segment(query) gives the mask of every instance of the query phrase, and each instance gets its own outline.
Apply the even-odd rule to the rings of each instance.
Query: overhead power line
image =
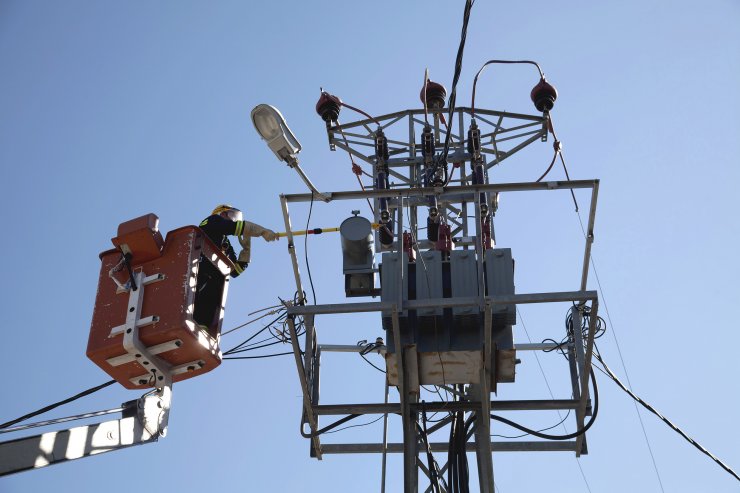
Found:
[[[15,424],[33,417],[47,412],[68,403],[94,393],[115,383],[116,383],[116,380],[111,380],[109,381],[81,392],[61,401],[49,405],[38,410],[25,415],[10,421],[0,424],[0,429],[7,428]]]
[[[727,465],[688,435],[676,425],[664,416],[649,404],[636,395],[621,382],[614,374],[605,363],[599,354],[598,349],[594,352],[594,356],[603,366],[604,373],[611,379],[625,392],[637,402],[660,419],[672,429],[701,452],[709,457],[722,468],[740,482],[740,476]]]

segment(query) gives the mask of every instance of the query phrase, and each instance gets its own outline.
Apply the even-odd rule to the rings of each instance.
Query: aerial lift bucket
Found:
[[[102,252],[99,257],[102,261],[86,356],[127,389],[142,389],[157,386],[159,380],[180,381],[200,375],[214,369],[221,363],[220,336],[229,278],[233,264],[197,226],[186,226],[170,231],[164,241],[158,229],[158,217],[152,213],[119,224],[117,236],[111,239],[116,248]],[[217,302],[211,311],[210,323],[199,325],[194,318],[200,276],[208,274],[211,293],[215,290]]]

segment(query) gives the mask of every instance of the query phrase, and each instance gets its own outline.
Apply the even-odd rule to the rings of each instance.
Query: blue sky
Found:
[[[374,115],[416,107],[424,72],[450,88],[464,2],[114,2],[1,1],[0,7],[0,206],[6,218],[0,260],[4,378],[0,384],[2,422],[109,379],[84,356],[99,270],[98,252],[107,249],[119,223],[150,211],[158,214],[163,231],[198,222],[218,203],[233,202],[253,221],[282,230],[278,194],[305,191],[297,176],[273,158],[248,121],[251,108],[264,101],[279,107],[303,145],[301,164],[321,190],[348,190],[357,187],[346,155],[328,150],[324,124],[314,112],[320,86]],[[601,178],[594,257],[614,329],[601,340],[600,349],[614,372],[625,375],[612,332],[616,334],[635,391],[735,469],[740,469],[736,348],[740,345],[737,329],[739,210],[740,102],[740,6],[733,1],[497,2],[478,0],[472,10],[457,103],[468,107],[473,75],[488,58],[535,59],[561,93],[552,114],[572,178]],[[225,362],[216,372],[175,385],[169,435],[159,443],[3,478],[0,491],[125,491],[142,485],[168,490],[201,491],[207,488],[282,491],[379,491],[379,456],[331,456],[320,462],[308,457],[308,443],[297,433],[302,401],[292,358]],[[588,435],[590,454],[579,459],[588,487],[570,453],[493,455],[498,491],[661,491],[631,399],[602,376],[600,417]],[[497,225],[498,243],[514,249],[518,292],[577,289],[582,239],[569,194],[552,192],[539,197],[503,195]],[[737,482],[651,415],[642,416],[665,491],[736,492]],[[225,329],[246,321],[248,313],[293,294],[291,268],[285,245],[256,242],[248,274],[232,282]],[[381,402],[383,377],[354,355],[326,357],[322,385],[327,402]],[[479,81],[476,107],[533,113],[528,94],[537,79],[530,69],[493,67]],[[319,302],[343,300],[338,238],[328,235],[310,239],[310,255]],[[379,320],[371,316],[317,320],[323,342],[349,344],[383,335]],[[537,144],[492,170],[492,182],[536,180],[550,161],[551,145]],[[532,355],[523,355],[516,382],[500,389],[499,398],[547,398],[547,389]],[[565,305],[550,310],[522,308],[522,317],[533,340],[561,336]],[[139,395],[115,386],[60,410],[55,416],[113,407]],[[340,206],[316,207],[312,225],[334,227],[351,212]],[[333,435],[331,441],[379,441],[382,428],[378,424]],[[559,356],[539,355],[557,394],[565,369]],[[544,427],[558,422],[557,415],[516,414],[518,422]],[[391,457],[389,491],[401,491],[400,457]],[[295,206],[294,225],[306,221],[307,207]],[[224,337],[224,347],[240,342],[247,331]],[[527,342],[522,326],[516,326],[515,340]],[[390,422],[397,440],[401,427]]]

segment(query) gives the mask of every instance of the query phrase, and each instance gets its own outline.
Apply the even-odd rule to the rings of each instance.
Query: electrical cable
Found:
[[[280,320],[287,316],[286,314],[282,314],[260,330],[238,345],[224,352],[224,356],[230,356],[237,354],[255,350],[262,348],[267,347],[281,343],[286,343],[290,342],[290,337],[285,336],[285,328],[281,332],[282,338],[278,338],[271,332],[276,341],[265,344],[263,344],[271,339],[267,339],[250,344],[246,344],[258,335],[266,330],[274,328],[274,324],[279,322],[284,325],[287,324],[287,320]],[[296,331],[298,336],[305,334],[305,324],[302,319],[296,326]],[[249,358],[242,358],[245,359],[251,359],[257,357],[251,357]],[[236,358],[223,358],[226,359],[238,359]],[[269,357],[270,355],[263,355]]]
[[[381,419],[383,419],[384,415],[381,415],[381,416],[371,421],[365,423],[353,425],[348,425],[348,426],[329,431],[326,431],[322,433],[324,434],[330,434],[335,433],[346,430],[352,428],[362,427],[370,425],[375,423]]]
[[[287,315],[283,313],[264,326],[258,331],[244,341],[230,349],[224,352],[223,354],[226,355],[230,354],[239,350],[248,344],[252,340],[258,336],[261,333],[270,328],[273,324],[277,322],[281,319]]]
[[[550,172],[554,165],[557,159],[558,155],[560,151],[558,148],[560,143],[556,140],[554,144],[555,150],[553,157],[548,167],[545,171],[535,182],[539,182],[546,177],[546,175]]]
[[[361,416],[360,414],[350,414],[321,429],[314,433],[306,433],[301,429],[300,434],[305,438],[313,438],[325,433],[337,427],[344,423]]]
[[[54,403],[20,417],[4,423],[0,424],[0,429],[6,428],[35,416],[45,413],[58,407],[96,392],[116,383],[116,380],[111,380],[104,383],[81,392],[61,401]]]
[[[547,120],[548,128],[549,132],[553,135],[554,142],[553,144],[556,149],[556,155],[560,157],[560,160],[562,164],[567,181],[571,181],[564,158],[562,152],[562,147],[560,142],[556,135],[552,121],[552,118],[549,114]],[[573,189],[569,189],[574,203],[576,213],[580,209]],[[545,176],[544,176],[539,179],[541,179]]]
[[[464,11],[460,42],[458,49],[450,94],[448,100],[448,119],[451,125],[456,103],[456,89],[461,73],[463,56],[471,8],[476,0],[466,0]],[[434,164],[433,173],[436,173],[438,166],[442,163],[446,168],[452,132],[448,129],[446,133],[443,151],[439,160]]]
[[[378,120],[374,117],[360,109],[356,107],[350,105],[344,102],[340,102],[341,106],[347,107],[347,108],[363,115],[374,122],[375,123],[380,127],[382,126]]]
[[[249,345],[246,344],[258,335],[266,330],[273,329],[275,323],[280,322],[284,326],[288,323],[287,314],[283,313],[245,341],[224,353],[224,356],[230,356],[222,359],[255,359],[266,358],[285,355],[294,353],[292,351],[288,352],[255,356],[246,356],[234,357],[230,355],[247,352],[281,343],[286,343],[291,342],[291,337],[285,335],[285,327],[281,333],[283,339],[277,338],[277,341],[266,344],[253,343]],[[295,326],[297,336],[305,334],[305,323],[302,318]],[[303,354],[305,353],[299,349],[300,353]],[[274,336],[276,335],[269,332]]]
[[[626,393],[646,409],[655,415],[662,421],[687,441],[701,452],[710,458],[738,481],[740,481],[740,476],[727,465],[688,435],[675,424],[665,417],[652,406],[640,398],[624,385],[609,368],[601,357],[595,343],[594,345],[594,356],[601,364],[607,375]]]
[[[581,429],[566,435],[552,435],[543,433],[523,426],[515,422],[493,414],[490,415],[491,419],[498,421],[537,437],[550,440],[567,440],[575,438],[585,433],[592,426],[596,419],[598,412],[599,403],[598,392],[598,388],[593,370],[591,369],[590,374],[594,392],[594,405],[592,414],[588,422]]]
[[[377,366],[367,359],[365,355],[361,354],[359,355],[370,365],[377,370],[385,374],[386,372],[386,370],[384,370],[381,368]]]
[[[474,78],[471,101],[471,117],[475,119],[475,101],[476,89],[478,78],[483,71],[488,65],[493,64],[530,64],[535,66],[539,72],[541,79],[544,79],[544,75],[540,67],[536,62],[528,60],[490,60],[483,64],[476,74]]]
[[[290,341],[290,337],[285,334],[285,326],[287,322],[287,318],[281,322],[283,325],[283,330],[277,329],[274,324],[267,327],[270,333],[270,337],[262,339],[249,344],[242,347],[246,348],[252,348],[259,345],[272,340],[275,339],[277,342],[286,343]],[[303,322],[299,322],[298,326],[303,327]],[[299,330],[297,335],[303,335],[303,333]]]
[[[246,326],[251,324],[268,316],[273,314],[280,313],[284,308],[283,309],[273,310],[257,317],[242,324],[238,326],[221,333],[221,336],[224,336]],[[256,311],[258,312],[253,312],[252,314],[269,309],[268,307],[264,309]],[[270,307],[271,309],[275,307]]]
[[[282,340],[279,340],[270,342],[260,345],[251,345],[240,350],[234,351],[229,352],[229,354],[236,354],[241,353],[272,346],[278,344],[284,344],[287,342]],[[269,341],[267,338],[264,342]]]
[[[549,427],[538,430],[536,431],[540,432],[547,431],[558,426],[562,424],[566,421],[570,414],[571,410],[568,410],[565,416],[557,423]],[[490,437],[498,437],[502,438],[511,439],[521,438],[529,435],[529,433],[524,433],[524,434],[513,436],[508,436],[496,434],[491,434]]]
[[[469,470],[466,449],[466,445],[468,438],[468,430],[473,423],[475,414],[471,414],[466,423],[464,411],[458,411],[454,413],[450,428],[450,436],[448,450],[448,477],[447,482],[450,487],[449,491],[452,493],[469,493]],[[457,390],[462,394],[464,390],[463,386],[459,385]],[[453,400],[458,401],[458,395],[453,393]]]
[[[111,414],[123,412],[127,410],[126,406],[111,409],[85,413],[73,416],[59,418],[21,425],[13,427],[0,429],[0,434],[8,433],[56,424],[63,423]]]
[[[284,343],[288,341],[283,338],[278,337],[278,334],[273,333],[272,330],[275,327],[270,327],[270,337],[259,340],[244,347],[245,348],[254,348],[269,341],[278,342]],[[277,341],[272,340],[277,339]]]
[[[261,308],[247,314],[249,316],[251,316],[257,313],[276,308],[284,308],[284,302],[279,304],[263,308]],[[279,296],[278,299],[280,299]]]
[[[316,305],[317,303],[309,262],[308,259],[308,253],[307,244],[309,235],[305,235],[304,240],[304,247],[305,259],[308,275],[313,297],[313,304]],[[309,211],[305,230],[308,230],[310,222],[314,200],[315,193],[312,191]]]
[[[356,344],[362,348],[358,353],[367,363],[377,370],[385,374],[386,371],[377,366],[367,359],[366,355],[374,351],[379,348],[383,347],[383,344],[379,342],[369,343],[365,340],[361,340]]]
[[[621,350],[615,329],[609,313],[608,306],[596,267],[594,258],[591,252],[589,258],[590,265],[594,272],[598,287],[602,297],[609,324],[625,374],[630,389],[632,386],[624,359]],[[665,492],[654,454],[638,406],[634,403],[635,409],[652,462],[661,491]],[[571,189],[572,198],[575,206],[575,210],[581,229],[584,238],[588,238],[580,215],[579,208],[574,191]],[[549,130],[556,142],[558,141],[554,128],[551,117],[547,119]],[[565,161],[561,150],[559,154],[567,180],[570,180]]]
[[[427,88],[429,79],[428,75],[429,71],[426,67],[424,76],[423,93],[423,98],[422,100],[424,105],[424,109],[425,123],[428,127],[429,123],[428,113],[427,96]]]
[[[288,352],[267,355],[251,356],[228,357],[223,357],[223,360],[237,360],[254,359],[258,359],[267,358],[286,355],[293,355],[293,350]]]

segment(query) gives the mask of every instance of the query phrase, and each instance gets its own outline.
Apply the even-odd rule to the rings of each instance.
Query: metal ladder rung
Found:
[[[136,322],[136,326],[139,327],[150,325],[159,321],[159,317],[155,315],[154,316],[150,316],[139,319]],[[122,324],[111,329],[111,334],[110,332],[109,338],[117,335],[123,333],[123,332],[127,324]]]
[[[180,365],[176,366],[170,369],[169,374],[173,376],[202,368],[205,366],[205,362],[202,360],[196,360]],[[143,385],[149,382],[152,375],[147,373],[138,376],[130,379],[131,382],[136,385]]]
[[[177,349],[182,346],[182,341],[178,339],[174,340],[152,346],[147,348],[150,354],[158,354]],[[135,361],[135,356],[129,353],[127,353],[122,355],[110,358],[106,360],[108,364],[115,367]]]

